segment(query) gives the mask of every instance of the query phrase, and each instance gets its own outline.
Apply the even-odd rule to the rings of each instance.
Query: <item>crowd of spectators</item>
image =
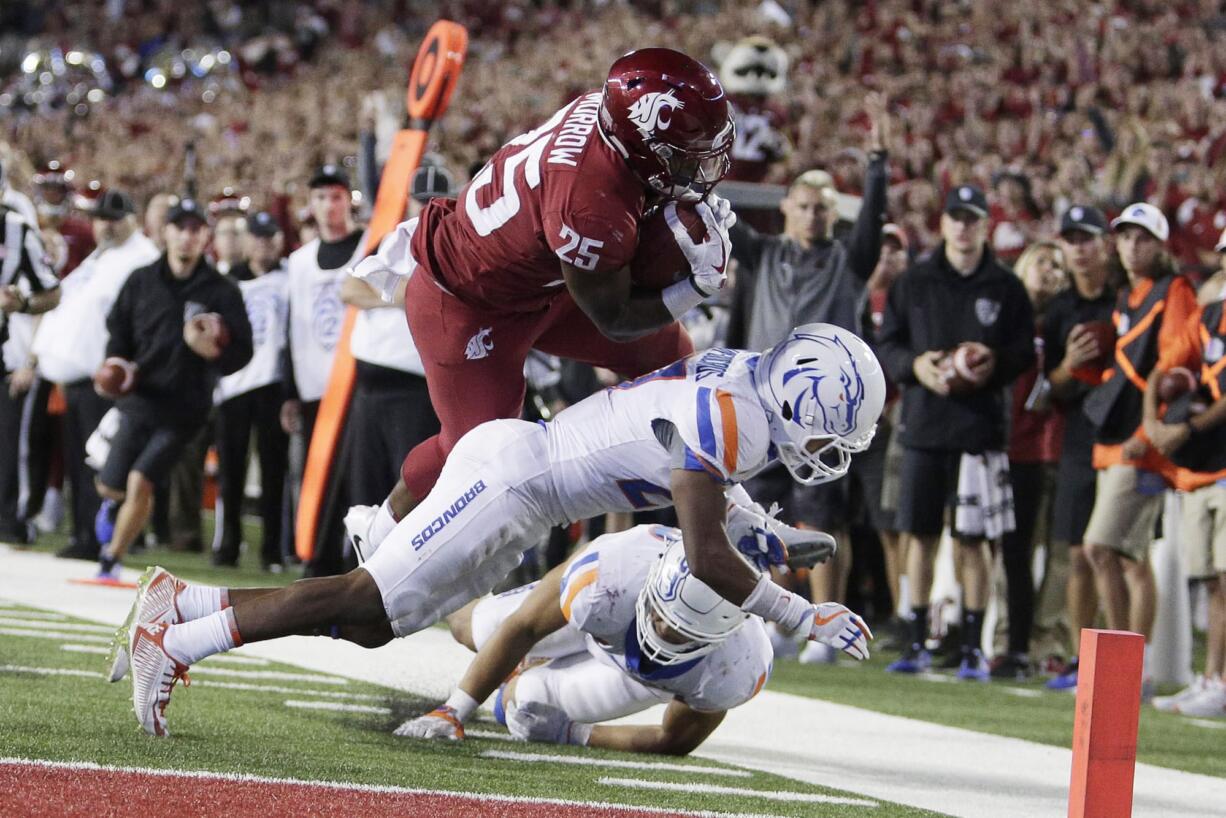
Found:
[[[759,5],[734,3],[610,2],[340,2],[176,5],[130,2],[16,4],[8,6],[0,67],[0,103],[7,106],[3,137],[38,161],[66,159],[82,174],[144,195],[183,174],[185,145],[196,143],[202,191],[234,185],[244,190],[303,197],[300,181],[319,163],[354,156],[359,126],[382,112],[386,129],[399,121],[407,67],[421,33],[439,15],[461,21],[473,34],[468,61],[451,111],[433,135],[434,145],[457,173],[486,158],[505,138],[534,125],[579,91],[598,85],[612,59],[630,48],[666,42],[714,65],[729,43],[752,31],[772,37],[790,56],[789,88],[779,101],[791,152],[772,174],[776,182],[818,165],[831,170],[843,192],[857,193],[866,121],[864,90],[882,90],[893,103],[901,135],[892,166],[891,204],[916,248],[935,244],[943,195],[956,183],[976,183],[991,193],[993,249],[1011,261],[1032,238],[1053,233],[1054,221],[1074,196],[1089,189],[1109,217],[1129,202],[1145,199],[1163,208],[1173,223],[1172,251],[1184,266],[1213,266],[1213,243],[1226,221],[1220,158],[1226,146],[1226,107],[1212,104],[1226,89],[1226,52],[1217,47],[1226,19],[1213,0],[1161,3],[1150,0],[1090,4],[1061,0],[1011,6],[919,0],[843,3],[767,0]],[[96,103],[19,105],[26,56],[58,50],[100,55],[111,90]],[[201,56],[224,51],[231,61],[197,77]],[[195,54],[181,79],[167,64]],[[170,77],[157,88],[150,79],[160,71]]]

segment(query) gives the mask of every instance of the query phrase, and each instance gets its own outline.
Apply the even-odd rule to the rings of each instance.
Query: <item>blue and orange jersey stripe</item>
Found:
[[[599,556],[598,552],[592,552],[580,558],[570,565],[563,577],[560,593],[560,607],[566,619],[570,622],[573,603],[581,590],[596,581],[598,577],[598,564]]]
[[[725,469],[730,476],[735,473],[737,467],[738,445],[738,429],[735,405],[731,394],[725,390],[719,389],[716,394],[720,412],[724,449],[723,462]]]

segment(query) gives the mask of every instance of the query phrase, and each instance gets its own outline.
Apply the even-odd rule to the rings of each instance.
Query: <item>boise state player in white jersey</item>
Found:
[[[178,580],[165,572],[141,586],[131,612],[127,645],[132,664],[134,710],[147,732],[165,735],[164,710],[174,684],[193,662],[241,644],[303,633],[329,633],[372,647],[431,625],[491,589],[552,526],[610,511],[675,505],[690,571],[722,598],[783,627],[865,658],[867,627],[842,605],[815,606],[754,570],[730,543],[725,528],[725,504],[754,505],[738,484],[778,458],[800,482],[815,484],[845,475],[852,454],[868,447],[884,402],[884,376],[870,348],[854,334],[829,324],[798,327],[782,343],[761,354],[713,349],[579,402],[546,426],[514,420],[491,421],[472,430],[456,444],[432,492],[379,543],[356,543],[365,564],[342,576],[300,581],[281,589],[210,589],[195,619],[182,608]],[[829,535],[774,525],[784,543],[834,551]]]
[[[619,750],[683,755],[692,751],[721,723],[727,711],[748,701],[762,688],[770,674],[773,652],[763,622],[721,598],[689,573],[679,529],[645,525],[597,539],[536,583],[472,603],[447,619],[455,637],[478,654],[458,686],[475,700],[484,700],[497,689],[495,713],[516,739],[575,744]],[[396,735],[429,738],[463,739],[463,726],[457,714],[445,706],[401,725]],[[660,702],[669,705],[660,726],[607,726],[600,723],[644,710]],[[768,532],[732,507],[728,527],[731,539],[769,537]]]

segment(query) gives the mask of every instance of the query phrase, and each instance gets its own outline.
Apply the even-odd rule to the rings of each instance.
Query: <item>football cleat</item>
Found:
[[[1208,682],[1204,675],[1196,677],[1189,686],[1175,694],[1153,698],[1152,703],[1157,710],[1164,712],[1180,712],[1180,705],[1197,697],[1207,689]]]
[[[980,649],[974,649],[964,654],[956,675],[959,680],[986,682],[990,681],[990,672],[988,663]]]
[[[925,649],[918,645],[912,645],[906,649],[901,657],[886,667],[886,672],[916,674],[930,669],[932,661],[931,654]]]
[[[176,624],[183,620],[176,603],[178,593],[186,586],[184,582],[159,566],[147,568],[138,581],[137,594],[124,622],[112,640],[108,657],[108,681],[113,683],[121,680],[127,674],[129,667],[128,646],[135,636],[134,625],[151,623]]]
[[[800,664],[837,664],[837,651],[833,646],[815,641],[809,641],[805,645],[798,658]]]
[[[187,675],[188,666],[177,661],[165,651],[164,639],[168,626],[160,624],[147,624],[137,623],[134,627],[134,634],[130,649],[134,712],[142,728],[147,734],[162,737],[169,737],[165,713],[173,687],[181,678],[186,686],[191,683]]]
[[[357,505],[350,508],[343,521],[348,541],[352,548],[359,564],[363,564],[371,558],[379,544],[371,542],[368,532],[376,515],[379,510],[379,506],[369,505]]]

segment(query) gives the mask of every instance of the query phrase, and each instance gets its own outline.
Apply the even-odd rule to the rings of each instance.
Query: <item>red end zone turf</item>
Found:
[[[676,811],[489,795],[468,795],[372,785],[315,783],[231,775],[153,770],[144,771],[100,767],[96,765],[28,762],[0,759],[0,813],[37,818],[59,816],[164,815],[256,815],[266,818],[277,816],[400,816],[448,816],[452,818],[569,818],[604,816],[611,818],[656,818]]]

